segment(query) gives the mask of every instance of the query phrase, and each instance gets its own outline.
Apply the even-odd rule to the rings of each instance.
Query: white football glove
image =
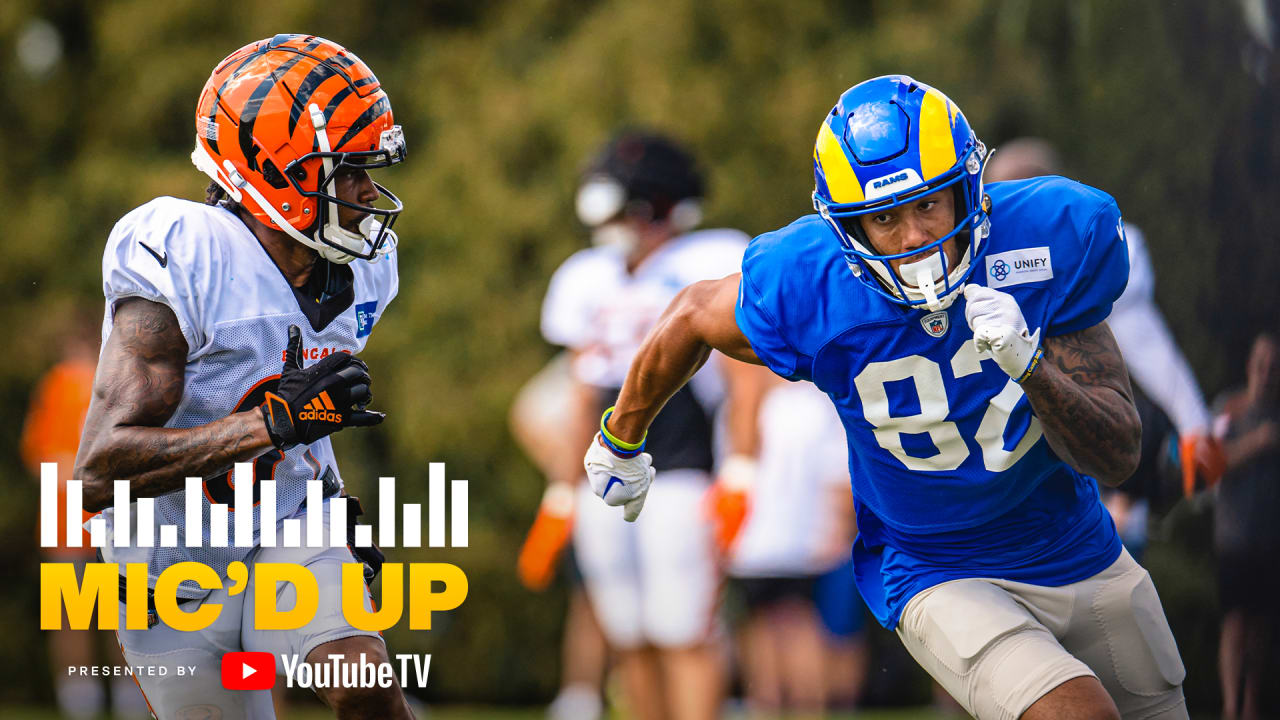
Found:
[[[621,457],[605,444],[598,432],[584,457],[584,464],[589,481],[595,494],[612,506],[624,506],[624,520],[632,523],[637,519],[643,507],[647,493],[656,474],[650,454],[641,452],[632,457]]]
[[[1012,295],[1001,291],[968,283],[963,291],[966,300],[965,317],[974,334],[974,344],[979,355],[987,355],[993,358],[1002,370],[1017,382],[1022,383],[1031,375],[1042,357],[1039,328],[1034,334],[1029,333],[1023,313]]]

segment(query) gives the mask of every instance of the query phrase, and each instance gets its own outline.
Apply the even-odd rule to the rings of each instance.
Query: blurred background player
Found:
[[[844,432],[834,408],[823,393],[810,384],[772,381],[759,410],[760,446],[758,471],[751,493],[751,510],[730,555],[729,575],[746,605],[747,617],[738,634],[739,657],[750,714],[772,716],[782,713],[820,714],[834,702],[847,707],[855,701],[865,673],[865,648],[858,631],[862,609],[849,562],[849,548],[855,532]]]
[[[517,570],[521,583],[530,591],[541,592],[549,586],[562,560],[571,585],[562,638],[560,688],[547,713],[552,720],[597,720],[603,713],[602,690],[608,663],[608,646],[589,601],[571,549],[565,554],[570,541],[577,486],[582,474],[577,448],[571,441],[582,434],[565,431],[572,426],[571,409],[576,407],[570,394],[586,387],[572,382],[568,353],[560,353],[520,388],[510,410],[510,427],[515,440],[549,481],[532,525],[518,555]]]
[[[1221,472],[1220,452],[1210,433],[1210,416],[1198,383],[1154,300],[1155,277],[1143,232],[1127,219],[1124,224],[1129,260],[1129,281],[1107,320],[1131,377],[1141,391],[1134,398],[1143,421],[1143,459],[1132,477],[1116,489],[1104,489],[1104,499],[1126,546],[1139,560],[1147,541],[1147,528],[1151,502],[1169,498],[1169,492],[1160,482],[1160,449],[1171,430],[1175,441],[1181,439],[1184,481],[1188,472],[1197,472],[1205,482],[1213,483]],[[993,153],[984,178],[991,183],[1064,173],[1059,153],[1045,139],[1024,137],[1005,142]]]
[[[21,450],[23,460],[33,478],[40,478],[40,464],[51,462],[58,465],[58,547],[42,549],[42,562],[74,563],[78,579],[83,579],[84,566],[95,559],[96,549],[90,546],[88,531],[82,530],[80,547],[66,547],[65,482],[72,470],[86,413],[90,402],[98,351],[97,325],[79,316],[58,335],[62,339],[61,358],[37,383],[22,429]],[[58,708],[62,717],[75,719],[96,717],[104,712],[107,699],[102,678],[68,674],[68,667],[100,665],[102,659],[115,666],[124,664],[113,632],[64,628],[47,632],[50,665]],[[113,676],[109,682],[111,712],[117,719],[149,717],[145,702],[130,676]],[[84,510],[83,518],[86,522],[93,514]]]
[[[766,376],[757,369],[717,357],[668,403],[654,426],[649,447],[659,457],[664,476],[647,502],[658,508],[633,525],[594,498],[586,482],[577,482],[579,500],[573,526],[574,546],[592,607],[615,653],[630,711],[641,720],[712,718],[718,714],[724,689],[724,651],[716,617],[722,572],[715,540],[730,542],[738,516],[716,526],[705,514],[708,506],[742,510],[740,485],[749,481],[756,443],[755,414]],[[748,239],[742,231],[723,229],[691,232],[700,221],[705,182],[689,153],[667,137],[640,131],[626,131],[613,138],[587,166],[577,196],[578,218],[591,230],[593,246],[570,257],[554,274],[543,306],[542,328],[545,339],[572,351],[573,442],[587,442],[623,380],[634,353],[675,294],[692,282],[735,273]],[[735,484],[709,493],[715,467],[715,413],[726,400],[729,457],[720,464]]]
[[[857,535],[852,496],[849,492],[840,500],[838,516],[846,517],[845,530],[842,534],[850,539],[843,546],[843,562],[816,578],[814,598],[824,631],[826,665],[825,669],[827,708],[836,711],[853,711],[862,701],[868,678],[870,651],[865,630],[867,615],[866,608],[857,589],[851,553],[847,549]]]
[[[1219,600],[1224,613],[1219,652],[1219,671],[1223,701],[1222,718],[1249,720],[1276,716],[1259,705],[1276,637],[1280,578],[1276,572],[1276,559],[1280,554],[1280,417],[1280,347],[1274,334],[1264,333],[1255,339],[1247,363],[1246,387],[1223,395],[1216,404],[1221,409],[1214,425],[1223,442],[1227,469],[1216,491],[1213,540],[1218,570]]]

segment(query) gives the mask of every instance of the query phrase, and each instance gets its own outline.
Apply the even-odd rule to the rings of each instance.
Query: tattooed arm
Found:
[[[1050,446],[1058,456],[1077,470],[1109,486],[1117,486],[1131,475],[1137,466],[1140,454],[1141,423],[1134,405],[1127,372],[1114,338],[1105,323],[1074,333],[1044,339],[1044,359],[1022,386],[1040,422]]]
[[[95,512],[111,504],[114,479],[129,479],[133,497],[151,497],[183,488],[187,476],[206,477],[237,462],[251,460],[273,448],[262,415],[257,409],[237,413],[205,425],[183,429],[163,428],[182,398],[187,346],[173,311],[165,305],[131,297],[117,303],[112,331],[102,353],[73,475],[84,482],[84,508]]]

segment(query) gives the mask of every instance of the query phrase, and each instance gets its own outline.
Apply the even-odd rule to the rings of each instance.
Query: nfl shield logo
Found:
[[[937,338],[941,337],[946,334],[949,328],[949,317],[946,311],[940,311],[928,315],[921,319],[921,323],[925,331],[931,336]]]

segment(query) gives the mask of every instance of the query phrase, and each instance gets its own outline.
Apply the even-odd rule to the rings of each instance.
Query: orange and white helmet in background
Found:
[[[357,258],[372,260],[394,249],[397,239],[391,228],[404,206],[392,193],[374,182],[382,201],[377,206],[356,204],[336,197],[334,177],[341,170],[382,168],[402,161],[406,152],[402,129],[394,123],[390,101],[369,67],[355,55],[335,43],[316,36],[283,34],[246,45],[223,60],[214,70],[201,93],[196,112],[196,141],[191,160],[233,199],[268,227],[278,228],[332,262],[345,263]],[[339,205],[365,214],[356,233],[339,226]]]

